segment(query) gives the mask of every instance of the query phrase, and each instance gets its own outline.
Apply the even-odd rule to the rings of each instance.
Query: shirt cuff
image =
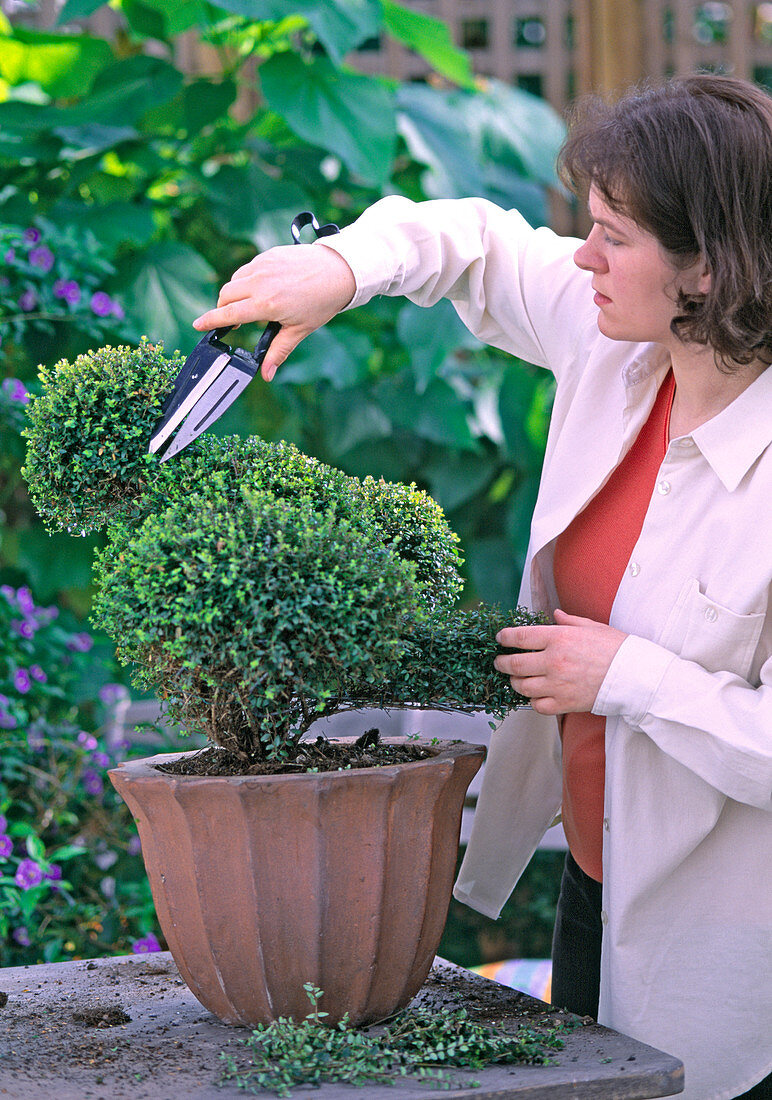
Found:
[[[669,667],[677,658],[675,654],[651,641],[635,635],[628,635],[615,655],[600,688],[592,709],[593,714],[606,717],[621,715],[633,726],[639,726],[645,715],[650,712],[652,701]]]
[[[380,242],[374,242],[372,236],[358,231],[353,226],[342,229],[339,234],[321,239],[315,243],[334,250],[339,253],[349,266],[354,276],[356,288],[354,295],[344,311],[358,307],[368,302],[377,295],[387,293],[394,281],[394,270],[395,260],[390,256],[388,248],[379,247]]]

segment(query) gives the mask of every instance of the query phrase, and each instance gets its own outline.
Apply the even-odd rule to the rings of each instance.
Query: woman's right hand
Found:
[[[350,303],[356,289],[354,276],[346,261],[334,250],[319,244],[295,244],[269,249],[238,269],[220,291],[217,307],[204,313],[193,322],[193,327],[200,331],[237,326],[246,323],[276,321],[282,327],[272,342],[261,367],[261,374],[265,381],[271,381],[277,369],[304,338],[327,322]]]

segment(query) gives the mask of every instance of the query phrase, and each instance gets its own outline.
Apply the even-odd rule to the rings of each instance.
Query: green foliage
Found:
[[[165,511],[148,518],[116,557],[109,550],[100,558],[101,588],[95,606],[96,622],[119,642],[119,655],[140,665],[148,686],[158,686],[173,716],[228,748],[248,756],[278,755],[316,717],[344,674],[376,682],[383,666],[400,658],[402,618],[418,609],[414,567],[385,547],[374,524],[342,521],[333,510],[319,513],[309,501],[289,501],[245,488],[241,501],[205,494],[177,501]]]
[[[324,992],[308,983],[305,987],[313,1011],[300,1023],[282,1017],[269,1025],[259,1025],[248,1039],[240,1041],[248,1057],[244,1060],[225,1052],[220,1055],[225,1065],[221,1083],[233,1082],[248,1093],[269,1090],[282,1097],[292,1096],[292,1088],[308,1084],[316,1087],[333,1082],[354,1086],[394,1084],[399,1079],[417,1078],[424,1084],[450,1088],[455,1080],[447,1071],[457,1069],[479,1070],[490,1064],[542,1064],[548,1061],[549,1051],[563,1048],[559,1026],[537,1031],[522,1024],[513,1036],[472,1020],[464,1007],[442,1012],[419,1007],[401,1014],[379,1034],[351,1027],[346,1018],[334,1027],[325,1026],[319,1004]]]
[[[0,588],[0,727],[4,736],[0,763],[0,966],[48,962],[129,951],[155,928],[154,912],[130,815],[104,775],[123,750],[108,737],[115,703],[127,695],[120,685],[103,683],[108,664],[93,652],[91,636],[63,625],[56,606],[39,606],[28,588]]]
[[[107,347],[79,357],[72,364],[63,359],[53,369],[41,368],[42,393],[30,402],[27,461],[23,473],[30,486],[34,504],[50,528],[79,533],[101,528],[127,501],[141,495],[143,476],[152,459],[147,455],[147,443],[171,382],[183,359],[166,360],[162,349],[143,340],[138,349]]]

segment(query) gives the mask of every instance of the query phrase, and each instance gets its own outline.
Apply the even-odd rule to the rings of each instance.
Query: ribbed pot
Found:
[[[123,763],[108,775],[136,819],[158,919],[180,973],[198,1000],[225,1023],[252,1026],[286,1016],[301,1020],[311,1009],[303,985],[310,982],[325,992],[320,1006],[332,1024],[347,1014],[354,1025],[376,1022],[401,1009],[415,996],[429,973],[442,934],[452,889],[465,791],[485,757],[483,747],[461,742],[439,742],[432,757],[408,764],[316,774],[228,777],[178,776],[159,771],[153,766],[178,758],[179,753]]]

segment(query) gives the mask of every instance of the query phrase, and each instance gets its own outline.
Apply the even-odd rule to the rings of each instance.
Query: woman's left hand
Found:
[[[611,663],[627,635],[607,625],[556,610],[554,614],[554,625],[540,625],[505,628],[498,633],[497,640],[502,646],[529,651],[497,656],[493,664],[501,672],[508,675],[513,689],[529,698],[532,708],[539,713],[551,715],[590,711]]]

